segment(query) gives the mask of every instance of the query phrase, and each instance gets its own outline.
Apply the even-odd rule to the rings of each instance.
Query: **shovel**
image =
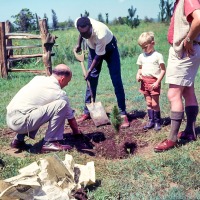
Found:
[[[87,79],[87,85],[90,91],[91,97],[91,103],[87,103],[86,105],[90,113],[90,115],[92,119],[94,122],[95,126],[99,126],[110,123],[110,122],[101,102],[94,102],[94,100],[93,93],[91,89],[90,83]],[[84,77],[85,77],[87,72],[86,71],[84,64],[84,55],[83,50],[81,54],[76,53],[75,49],[74,51],[74,54],[76,58],[81,64],[82,69]]]

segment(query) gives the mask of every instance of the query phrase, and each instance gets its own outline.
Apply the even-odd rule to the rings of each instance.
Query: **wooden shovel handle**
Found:
[[[88,80],[86,80],[88,88],[89,88],[91,96],[91,103],[95,102],[94,101],[94,97],[93,94],[90,83]],[[84,76],[85,77],[86,77],[86,73],[87,73],[83,62],[81,60],[81,65]]]

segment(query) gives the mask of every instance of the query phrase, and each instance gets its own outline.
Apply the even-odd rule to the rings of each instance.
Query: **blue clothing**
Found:
[[[117,99],[118,106],[120,111],[122,115],[126,115],[125,95],[122,81],[121,76],[121,71],[120,58],[117,45],[117,41],[115,37],[113,35],[113,38],[110,43],[106,45],[106,52],[103,56],[103,59],[98,65],[91,71],[89,79],[94,98],[94,102],[95,101],[98,82],[99,77],[101,70],[103,60],[106,61],[108,66],[109,72]],[[88,69],[89,69],[96,54],[94,49],[89,48],[88,61]],[[85,98],[85,103],[91,103],[91,97],[89,88],[87,86]],[[85,105],[84,112],[85,114],[89,114],[89,112],[86,106]]]

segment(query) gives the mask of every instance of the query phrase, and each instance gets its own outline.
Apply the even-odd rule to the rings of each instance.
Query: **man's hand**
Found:
[[[193,41],[188,42],[187,39],[187,37],[184,41],[184,47],[186,54],[187,57],[189,57],[193,55],[194,55]]]
[[[89,80],[90,76],[91,70],[88,70],[86,74],[85,79],[86,81]]]
[[[81,46],[77,45],[74,49],[76,53],[77,53],[82,51]]]

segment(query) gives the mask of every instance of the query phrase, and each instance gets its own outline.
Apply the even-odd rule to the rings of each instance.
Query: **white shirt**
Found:
[[[156,51],[154,51],[154,52],[148,55],[149,54],[141,53],[139,56],[137,60],[137,65],[141,65],[142,67],[141,71],[143,76],[150,76],[158,78],[161,72],[160,64],[164,63],[163,57],[162,54],[161,54]]]
[[[113,34],[105,24],[103,23],[88,17],[89,18],[92,25],[92,34],[90,38],[89,39],[85,39],[88,45],[91,49],[94,49],[96,54],[99,55],[103,55],[107,52],[105,50],[107,43],[108,45],[111,41],[113,37]],[[76,19],[75,26],[77,27],[76,23],[77,21]]]
[[[68,109],[66,111],[68,120],[74,117],[73,111],[70,106],[68,98],[65,91],[61,89],[57,79],[53,76],[53,75],[48,77],[44,76],[35,76],[30,82],[20,89],[16,95],[13,98],[7,107],[7,111],[8,113],[13,111],[18,110],[25,113],[31,111],[56,100],[62,99],[66,101],[68,105]]]

